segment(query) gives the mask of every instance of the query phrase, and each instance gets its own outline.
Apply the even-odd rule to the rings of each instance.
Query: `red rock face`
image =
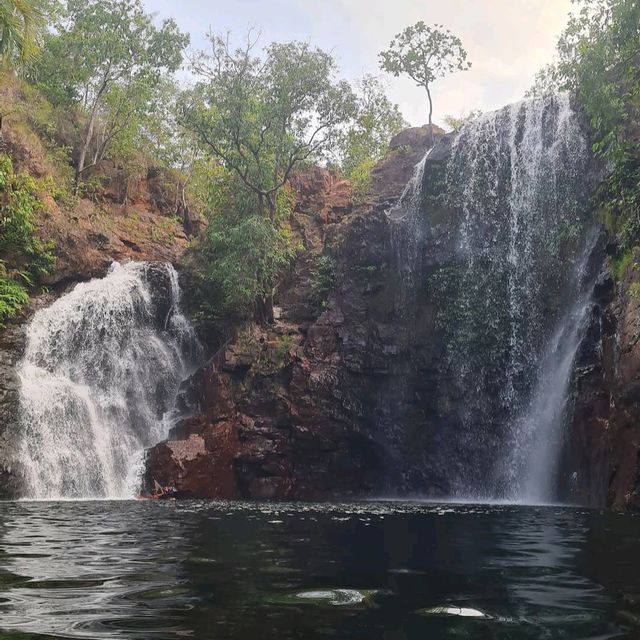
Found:
[[[51,285],[104,276],[112,261],[159,261],[176,263],[186,248],[188,240],[184,224],[173,219],[174,212],[158,209],[152,194],[152,180],[142,180],[139,185],[134,199],[130,199],[126,205],[111,201],[105,193],[106,199],[97,204],[88,200],[79,200],[72,211],[61,209],[52,198],[46,202],[47,214],[39,220],[40,233],[44,239],[53,241],[56,263],[54,271],[46,280],[46,284]]]
[[[566,471],[563,480],[564,496],[575,502],[599,507],[606,506],[636,509],[640,508],[640,299],[637,294],[640,286],[640,273],[630,266],[622,282],[616,285],[606,276],[596,290],[596,305],[590,330],[587,336],[576,368],[573,400],[575,408],[563,467]]]
[[[153,466],[154,471],[148,475],[146,482],[150,488],[149,497],[187,497],[196,495],[208,499],[229,498],[239,498],[234,479],[234,466],[239,447],[236,432],[232,424],[227,422],[205,423],[201,420],[195,419],[184,424],[185,433],[181,439],[167,441],[154,448],[149,459],[149,464]],[[187,431],[192,429],[196,432],[187,435]]]
[[[291,224],[304,249],[280,284],[274,326],[262,327],[249,322],[190,382],[191,394],[200,401],[200,413],[176,426],[169,439],[148,451],[143,495],[155,497],[244,498],[273,500],[342,498],[374,493],[383,481],[380,466],[384,454],[367,428],[368,414],[376,411],[373,401],[368,407],[364,387],[375,395],[375,384],[370,384],[369,376],[378,376],[376,360],[369,357],[369,343],[384,331],[366,317],[372,294],[386,278],[386,271],[371,270],[370,265],[388,262],[391,249],[385,212],[389,202],[399,196],[430,141],[426,128],[410,130],[393,141],[390,155],[374,171],[370,202],[355,207],[352,202],[351,185],[326,169],[316,168],[296,174],[291,181],[298,198]],[[333,292],[320,302],[313,287],[320,255],[328,255],[335,259],[338,273]]]

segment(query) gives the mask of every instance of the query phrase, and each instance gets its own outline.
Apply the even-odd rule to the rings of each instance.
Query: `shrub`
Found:
[[[331,256],[325,255],[317,257],[314,271],[311,276],[311,286],[314,305],[318,312],[325,308],[328,295],[334,287],[337,275],[337,264]]]
[[[27,287],[34,287],[42,277],[48,274],[53,266],[54,258],[50,252],[51,246],[42,242],[38,236],[35,224],[35,216],[42,208],[42,204],[37,195],[37,185],[34,179],[23,173],[15,174],[11,159],[5,155],[0,155],[0,258],[2,262],[2,269],[0,273],[0,324],[13,315],[28,302]]]
[[[371,185],[371,171],[375,165],[375,161],[371,158],[367,158],[357,165],[349,175],[352,185],[353,200],[355,204],[360,204],[364,202],[369,193]]]
[[[212,205],[208,212],[206,230],[193,247],[192,256],[192,265],[197,281],[195,298],[199,300],[199,312],[201,319],[218,323],[246,319],[254,315],[260,319],[262,306],[271,302],[280,276],[298,251],[289,224],[289,217],[292,211],[294,199],[288,188],[281,190],[276,201],[276,212],[273,218],[263,215],[256,210],[255,199],[231,174],[226,173],[211,182],[207,200]]]
[[[29,301],[29,295],[25,287],[12,280],[0,275],[0,325],[4,324],[7,319],[13,316],[23,308]]]

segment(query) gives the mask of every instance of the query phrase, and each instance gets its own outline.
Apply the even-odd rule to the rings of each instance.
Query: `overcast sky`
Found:
[[[437,81],[434,87],[435,112],[434,120],[437,124],[445,114],[457,115],[471,109],[491,110],[520,99],[531,84],[536,71],[553,57],[556,40],[567,20],[572,0],[179,0],[144,0],[148,10],[161,18],[174,17],[181,28],[191,34],[193,49],[205,47],[204,37],[209,28],[220,33],[230,30],[239,36],[245,34],[248,27],[254,27],[262,31],[264,43],[296,39],[307,41],[333,53],[339,63],[344,76],[352,80],[364,73],[378,73],[377,53],[388,45],[393,36],[407,26],[421,19],[428,23],[441,23],[461,38],[473,65],[471,70]],[[427,121],[426,94],[408,79],[397,79],[386,76],[390,97],[399,104],[406,119],[414,126]]]

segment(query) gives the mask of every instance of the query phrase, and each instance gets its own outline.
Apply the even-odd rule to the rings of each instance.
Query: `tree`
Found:
[[[295,168],[305,162],[320,158],[338,142],[342,128],[355,113],[355,98],[348,83],[335,80],[336,64],[329,54],[301,42],[274,43],[266,47],[262,56],[253,54],[258,41],[250,33],[244,46],[234,49],[228,37],[210,35],[211,49],[208,53],[201,52],[193,62],[193,70],[200,80],[184,106],[184,125],[191,129],[204,147],[230,171],[234,172],[255,198],[258,211],[274,219],[278,194],[286,184]]]
[[[201,315],[219,326],[240,321],[252,316],[260,323],[273,322],[272,302],[280,275],[295,255],[297,247],[292,237],[288,219],[293,208],[293,196],[286,187],[279,191],[273,218],[261,214],[256,210],[254,193],[247,188],[235,172],[213,163],[205,176],[203,194],[208,200],[206,209],[207,225],[203,233],[196,241],[191,257],[197,292],[194,298],[199,301]],[[193,187],[198,188],[197,181],[200,176],[196,176]]]
[[[401,114],[397,104],[392,103],[385,94],[384,88],[379,78],[372,75],[365,75],[357,84],[357,110],[353,122],[347,129],[341,146],[342,159],[341,166],[344,174],[350,177],[354,170],[366,162],[371,163],[375,162],[386,152],[390,139],[408,125]]]
[[[44,29],[45,21],[45,8],[41,0],[0,0],[0,58],[3,64],[7,64],[11,60],[15,58],[25,61],[32,58],[38,50],[38,40],[40,32]]]
[[[173,20],[165,20],[159,28],[155,26],[151,16],[144,12],[141,0],[68,0],[66,8],[54,32],[46,38],[42,59],[33,71],[39,84],[56,104],[82,105],[88,116],[80,145],[76,169],[76,183],[80,182],[86,170],[99,162],[116,139],[132,126],[132,122],[151,105],[150,97],[163,74],[175,72],[182,63],[182,54],[189,41],[188,36],[180,32]],[[93,156],[88,163],[90,151]]]
[[[456,116],[449,114],[444,117],[445,124],[453,131],[458,131],[466,124],[475,120],[482,115],[482,111],[478,109],[474,109],[466,113]]]
[[[432,128],[433,103],[431,92],[431,84],[437,79],[455,71],[465,71],[473,66],[467,60],[467,54],[459,38],[441,25],[427,26],[422,20],[395,36],[388,49],[379,54],[381,68],[396,77],[406,73],[417,85],[426,88],[429,104],[429,127]]]

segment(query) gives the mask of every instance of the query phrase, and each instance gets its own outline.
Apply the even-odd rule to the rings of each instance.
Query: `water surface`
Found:
[[[0,638],[100,638],[305,639],[323,638],[400,640],[406,638],[538,639],[640,638],[640,574],[640,517],[565,508],[379,503],[340,505],[271,505],[199,502],[176,503],[124,502],[0,503]]]

